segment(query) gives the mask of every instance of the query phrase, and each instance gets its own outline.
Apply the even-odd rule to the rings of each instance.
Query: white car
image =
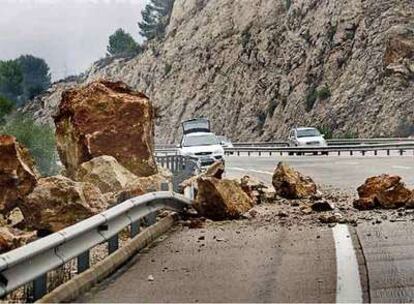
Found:
[[[198,160],[202,168],[210,165],[217,161],[222,161],[224,164],[224,150],[219,140],[214,133],[210,132],[209,122],[205,119],[196,119],[183,122],[183,126],[184,134],[179,147],[179,151],[180,155],[187,156]]]
[[[306,127],[307,128],[295,128],[290,131],[288,140],[289,146],[294,147],[326,147],[327,145],[325,138],[324,140],[324,135],[317,130],[319,129]]]

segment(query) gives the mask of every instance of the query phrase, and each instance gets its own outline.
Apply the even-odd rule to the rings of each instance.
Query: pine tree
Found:
[[[175,0],[150,0],[150,3],[146,5],[145,9],[142,12],[142,22],[139,22],[138,24],[140,31],[140,35],[144,37],[148,40],[151,40],[155,38],[161,38],[164,36],[166,28],[169,24],[172,11]]]
[[[43,91],[50,87],[51,83],[51,78],[50,69],[48,65],[44,59],[40,58],[30,55],[24,55],[15,60],[19,63],[23,76],[23,95],[24,99],[31,99],[35,96],[39,94]]]
[[[131,35],[120,28],[120,29],[116,30],[114,34],[109,37],[109,44],[107,47],[107,51],[109,56],[118,55],[126,55],[138,53],[140,49],[139,45],[136,42]]]

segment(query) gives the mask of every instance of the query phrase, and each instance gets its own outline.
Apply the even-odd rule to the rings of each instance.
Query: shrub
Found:
[[[315,103],[317,99],[318,95],[318,93],[315,87],[311,87],[308,91],[305,100],[305,107],[308,112],[312,110]]]
[[[170,73],[172,69],[172,65],[168,63],[167,63],[164,68],[164,76],[166,76]]]
[[[54,130],[49,126],[36,123],[31,117],[20,114],[16,114],[4,125],[0,127],[0,134],[6,134],[15,136],[18,141],[28,148],[36,162],[36,163],[41,174],[46,176],[55,174],[58,172],[56,144]]]
[[[329,88],[326,84],[325,86],[321,88],[318,92],[318,97],[322,100],[324,100],[330,97],[331,97],[331,93]]]
[[[287,10],[289,10],[292,4],[292,0],[285,0],[285,5]]]
[[[339,138],[350,139],[358,138],[359,137],[357,132],[352,131],[348,130],[344,132]]]
[[[2,96],[0,96],[0,123],[4,122],[4,118],[7,114],[11,113],[14,108],[14,103],[8,99]]]
[[[322,133],[320,134],[324,134],[324,138],[327,139],[332,139],[333,137],[333,131],[331,127],[330,129],[330,127],[326,125],[322,125],[318,127],[318,130]]]

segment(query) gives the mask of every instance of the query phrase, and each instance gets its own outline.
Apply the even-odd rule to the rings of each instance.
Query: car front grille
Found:
[[[199,156],[210,155],[213,153],[211,152],[197,152],[199,153],[195,153],[195,155]]]
[[[314,145],[312,146],[316,145],[320,145],[320,142],[318,141],[310,141],[312,142],[307,142],[306,145]]]

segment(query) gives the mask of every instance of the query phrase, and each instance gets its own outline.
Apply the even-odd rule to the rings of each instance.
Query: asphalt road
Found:
[[[203,229],[190,229],[180,226],[138,255],[127,265],[110,278],[79,299],[78,302],[414,302],[414,254],[413,221],[375,224],[367,223],[356,226],[338,225],[334,227],[307,226],[285,227],[266,222],[237,221],[210,223]],[[302,172],[313,177],[318,183],[330,185],[343,189],[353,189],[371,175],[383,173],[400,174],[409,185],[414,185],[414,157],[323,157],[319,156],[301,157],[280,157],[228,157],[227,162],[227,176],[252,175],[270,184],[273,170],[279,160],[285,161]]]
[[[227,157],[226,162],[227,175],[239,177],[247,174],[257,177],[270,184],[274,169],[280,161],[284,161],[304,174],[312,177],[317,183],[332,186],[343,189],[355,189],[364,182],[367,177],[385,173],[400,175],[408,186],[414,186],[414,156],[380,156],[376,157],[370,156],[277,156],[265,156],[241,156],[243,157],[231,156]]]

